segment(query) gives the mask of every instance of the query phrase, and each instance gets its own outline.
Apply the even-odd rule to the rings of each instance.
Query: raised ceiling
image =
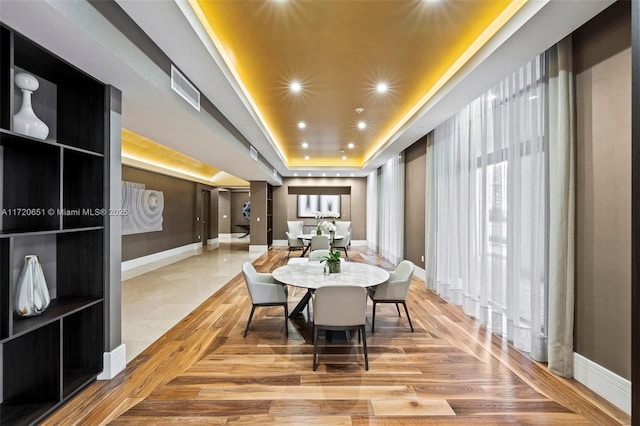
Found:
[[[360,168],[373,157],[442,85],[516,13],[527,0],[356,1],[232,1],[188,0],[252,104],[288,168],[323,167]],[[295,81],[300,83],[302,89],[296,94],[289,86]],[[387,84],[388,90],[383,94],[376,90],[379,83]],[[360,121],[366,123],[366,129],[357,128]],[[298,128],[299,121],[307,124],[304,129]]]

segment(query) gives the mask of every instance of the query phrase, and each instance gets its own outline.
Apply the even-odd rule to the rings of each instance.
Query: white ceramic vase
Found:
[[[22,90],[23,96],[21,109],[14,116],[14,132],[44,140],[48,137],[49,131],[48,126],[36,116],[32,108],[31,97],[32,93],[39,88],[39,82],[35,77],[27,73],[18,73],[15,77],[15,84]]]
[[[27,255],[24,259],[23,267],[16,286],[14,298],[15,299],[14,310],[20,317],[28,317],[41,314],[50,305],[50,296],[39,260],[36,255]]]

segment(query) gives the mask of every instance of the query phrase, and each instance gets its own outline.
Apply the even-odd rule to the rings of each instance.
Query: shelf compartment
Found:
[[[61,298],[53,299],[47,309],[41,314],[37,316],[24,318],[14,314],[13,329],[12,338],[20,337],[21,335],[29,333],[37,329],[45,327],[56,321],[61,317],[65,317],[99,303],[103,300],[102,299],[78,298]]]
[[[56,86],[56,100],[55,105],[44,105],[43,108],[55,108],[56,121],[53,125],[57,130],[55,137],[61,143],[94,152],[104,154],[104,133],[105,129],[104,102],[105,92],[104,85],[83,72],[22,36],[14,32],[14,66],[22,69],[40,79],[45,80]],[[51,129],[51,125],[41,118]],[[34,111],[39,114],[35,104]]]
[[[57,234],[57,295],[62,298],[77,297],[82,297],[94,299],[100,299],[104,297],[104,230],[98,230],[74,233]]]
[[[0,424],[5,425],[19,426],[35,424],[46,416],[57,404],[52,402],[46,402],[48,403],[30,404],[16,404],[2,403],[0,406]]]
[[[8,129],[10,128],[12,118],[11,113],[11,97],[7,94],[11,93],[13,82],[11,82],[11,64],[12,60],[10,55],[12,40],[12,36],[8,28],[0,27],[0,52],[6,52],[9,54],[0,54],[0,127]]]
[[[2,178],[4,191],[2,199],[2,231],[16,232],[22,230],[39,231],[59,229],[60,225],[60,218],[57,213],[60,206],[60,148],[51,145],[39,143],[24,143],[24,139],[2,132],[0,136],[0,160],[3,166]]]
[[[10,287],[9,285],[2,285],[0,288],[0,340],[6,339],[9,335],[11,323],[11,312],[12,308],[11,304]],[[11,283],[10,257],[11,247],[11,241],[7,239],[0,240],[0,283]]]
[[[104,208],[103,185],[104,158],[88,155],[64,149],[63,154],[64,169],[63,174],[63,228],[99,226],[103,225],[105,217],[100,210]]]
[[[104,307],[103,303],[97,303],[65,317],[63,323],[63,398],[66,398],[95,379],[102,369],[101,361],[103,352],[104,338],[103,332],[104,328],[103,323]]]
[[[60,321],[55,321],[30,333],[23,335],[2,344],[3,355],[2,366],[4,382],[3,393],[3,405],[35,404],[33,403],[55,404],[61,400],[60,365],[61,348],[60,343]]]

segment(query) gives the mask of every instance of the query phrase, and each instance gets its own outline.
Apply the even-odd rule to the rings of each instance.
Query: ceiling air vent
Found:
[[[258,161],[258,153],[256,149],[252,146],[250,146],[250,156],[253,160]]]
[[[171,68],[171,88],[197,110],[200,111],[200,93],[176,67],[172,63]]]

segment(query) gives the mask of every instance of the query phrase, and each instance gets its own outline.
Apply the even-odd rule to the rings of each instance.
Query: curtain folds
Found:
[[[570,35],[551,49],[549,53],[550,70],[549,87],[549,285],[549,352],[548,369],[556,374],[567,377],[572,377],[573,369],[574,276],[575,266],[575,148],[575,100],[572,68],[572,40]]]
[[[434,130],[432,147],[427,148],[427,241],[425,266],[429,285],[452,303],[460,305],[466,313],[475,317],[495,333],[507,337],[519,349],[530,353],[535,360],[546,361],[547,248],[546,119],[547,88],[545,55],[541,55],[525,65]]]

